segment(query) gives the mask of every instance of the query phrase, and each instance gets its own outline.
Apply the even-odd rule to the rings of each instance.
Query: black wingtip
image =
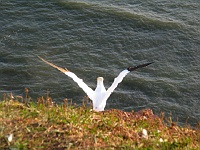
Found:
[[[155,62],[149,62],[151,63],[147,63],[136,66],[132,67],[128,67],[127,70],[129,71],[133,71],[139,68],[145,67]]]

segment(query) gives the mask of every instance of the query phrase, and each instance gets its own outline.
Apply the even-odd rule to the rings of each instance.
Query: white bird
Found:
[[[53,64],[45,60],[39,56],[38,56],[41,60],[53,67],[57,69],[73,79],[78,85],[87,95],[92,101],[93,105],[93,110],[98,111],[104,111],[105,105],[106,107],[106,102],[109,97],[114,90],[123,79],[128,73],[137,69],[140,68],[147,66],[153,63],[154,62],[148,63],[147,63],[133,67],[129,67],[121,72],[114,80],[114,81],[110,87],[106,90],[103,83],[104,78],[102,77],[98,77],[97,80],[97,86],[95,90],[92,90],[87,84],[83,82],[83,80],[79,78],[72,72],[67,69],[64,69]]]

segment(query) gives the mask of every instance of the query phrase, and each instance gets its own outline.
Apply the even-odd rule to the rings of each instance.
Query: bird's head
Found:
[[[98,76],[97,81],[103,81],[105,79],[103,77],[99,77]]]
[[[100,84],[102,84],[104,80],[104,78],[102,77],[98,77],[97,80],[97,85]]]

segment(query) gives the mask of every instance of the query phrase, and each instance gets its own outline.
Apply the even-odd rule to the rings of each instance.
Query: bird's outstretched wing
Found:
[[[43,57],[38,56],[38,58],[42,60],[44,62],[55,68],[64,73],[69,72],[69,70],[65,69],[64,69],[53,64],[49,62],[42,58]]]
[[[145,67],[153,63],[153,62],[149,63],[148,63],[140,65],[133,67],[129,67],[121,72],[114,80],[114,81],[111,86],[107,89],[106,94],[104,98],[104,100],[107,100],[108,98],[118,85],[118,84],[122,82],[123,78],[130,72],[139,68]]]
[[[107,89],[106,94],[103,100],[104,101],[106,101],[109,97],[111,94],[115,89],[118,85],[118,84],[122,82],[123,78],[131,71],[129,71],[126,69],[127,70],[123,70],[114,80],[114,81],[111,86]]]
[[[38,56],[38,58],[42,60],[44,62],[57,69],[73,79],[78,85],[79,87],[83,89],[83,90],[88,96],[92,101],[94,93],[94,92],[88,85],[84,83],[82,79],[78,78],[75,74],[67,69],[64,69],[53,64],[49,62],[42,58],[43,57]]]
[[[133,71],[139,68],[145,67],[153,63],[154,62],[149,62],[151,63],[147,63],[136,66],[132,67],[128,67],[127,70],[129,71]]]

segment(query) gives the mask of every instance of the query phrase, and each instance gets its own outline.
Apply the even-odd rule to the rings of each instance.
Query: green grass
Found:
[[[52,100],[47,96],[46,100],[43,97],[38,99],[38,103],[22,103],[16,100],[5,98],[0,103],[0,149],[69,149],[137,149],[156,150],[165,149],[163,150],[184,149],[186,150],[191,149],[200,149],[200,130],[197,128],[193,129],[189,127],[180,127],[171,121],[166,123],[164,117],[159,117],[153,114],[153,113],[150,109],[142,110],[138,112],[125,112],[113,109],[102,112],[93,112],[90,107],[85,107],[85,103],[82,107],[74,107],[72,103],[65,100],[63,105],[52,105]],[[143,136],[142,129],[146,129],[148,133],[148,138]],[[13,137],[12,141],[8,141],[7,135],[9,135],[13,133]]]

